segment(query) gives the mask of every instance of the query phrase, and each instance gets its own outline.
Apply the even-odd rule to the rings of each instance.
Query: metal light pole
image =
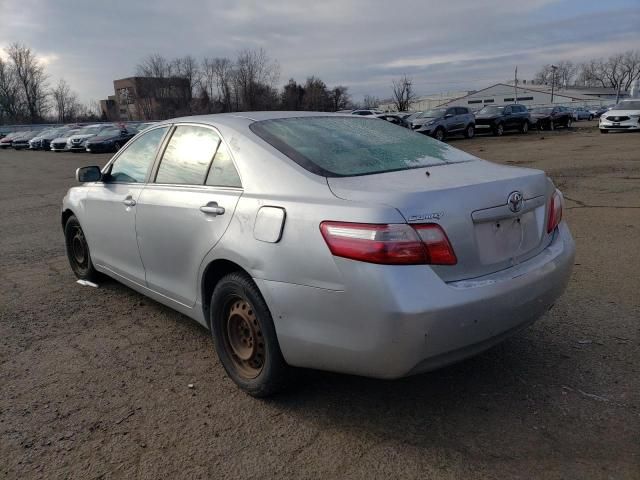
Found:
[[[551,65],[552,71],[552,81],[551,100],[551,104],[553,104],[554,93],[555,79],[555,73],[557,69],[557,66],[553,65]]]

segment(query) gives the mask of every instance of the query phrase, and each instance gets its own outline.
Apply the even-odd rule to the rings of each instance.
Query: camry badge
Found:
[[[507,203],[510,210],[514,213],[519,212],[522,208],[524,203],[524,199],[522,193],[518,191],[513,191],[515,192],[510,193],[508,197]]]

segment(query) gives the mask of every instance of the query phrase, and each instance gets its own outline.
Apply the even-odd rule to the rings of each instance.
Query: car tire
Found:
[[[504,127],[502,123],[499,123],[494,127],[493,132],[494,136],[502,136],[504,133]]]
[[[291,378],[293,369],[286,364],[280,349],[271,314],[265,301],[252,279],[246,273],[234,272],[222,278],[215,287],[210,304],[210,325],[217,354],[226,372],[238,387],[254,397],[265,397],[280,391],[287,386]]]
[[[439,141],[444,141],[445,137],[446,139],[446,134],[445,130],[441,127],[437,127],[433,134],[433,137]]]
[[[473,124],[469,124],[466,128],[464,134],[465,138],[470,139],[474,137],[475,135],[475,127]]]
[[[548,129],[551,131],[554,131],[556,128],[555,122],[551,120],[548,125]]]
[[[83,280],[94,281],[98,280],[100,275],[95,268],[92,262],[89,247],[80,224],[76,216],[72,214],[66,221],[64,230],[66,251],[70,266],[76,277]]]
[[[566,125],[565,125],[567,129],[571,128],[572,124],[572,119],[570,118],[568,118],[566,122]]]
[[[528,121],[524,121],[521,126],[520,128],[520,132],[523,134],[527,134],[529,130],[529,123]]]
[[[600,133],[603,134],[608,134],[609,132],[609,130],[604,129],[600,129]]]
[[[593,120],[593,115],[589,115],[588,120],[591,121]]]
[[[121,146],[120,142],[115,142],[114,144],[114,148],[116,152],[120,150],[122,146]]]

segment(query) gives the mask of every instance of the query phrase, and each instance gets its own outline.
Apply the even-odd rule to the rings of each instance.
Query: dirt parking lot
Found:
[[[0,478],[392,478],[459,479],[468,478],[639,479],[640,469],[640,134],[599,134],[594,123],[580,122],[574,130],[451,141],[452,145],[496,162],[545,169],[567,197],[565,214],[577,242],[576,266],[567,292],[547,315],[527,330],[486,353],[440,371],[391,382],[307,371],[292,392],[267,400],[252,399],[235,388],[218,361],[208,332],[192,321],[110,280],[95,289],[78,285],[67,264],[59,218],[61,200],[79,165],[104,164],[110,156],[0,150]]]

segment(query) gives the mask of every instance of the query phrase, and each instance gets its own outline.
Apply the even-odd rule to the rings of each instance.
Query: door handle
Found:
[[[134,206],[136,205],[136,201],[132,198],[131,197],[127,197],[122,203],[128,207]]]
[[[214,216],[220,215],[224,215],[225,211],[224,207],[219,206],[217,202],[210,202],[200,207],[200,211],[204,213],[210,214]]]

